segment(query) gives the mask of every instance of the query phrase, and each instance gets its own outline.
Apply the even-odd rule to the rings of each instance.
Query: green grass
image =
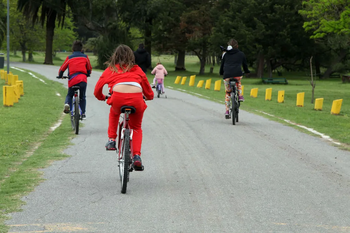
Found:
[[[37,170],[46,166],[52,161],[67,157],[60,152],[69,143],[69,139],[74,135],[71,129],[69,117],[64,117],[62,125],[50,134],[50,127],[60,119],[62,118],[62,108],[67,90],[59,83],[49,80],[44,77],[37,74],[39,78],[44,79],[47,84],[45,84],[25,73],[15,70],[10,70],[15,74],[19,75],[19,79],[24,81],[24,94],[14,106],[10,107],[0,106],[0,130],[1,128],[0,140],[0,232],[7,232],[7,228],[4,224],[7,214],[15,211],[19,211],[20,207],[23,202],[19,199],[32,190],[42,179],[39,172]],[[1,87],[0,94],[0,101],[3,102],[3,90]],[[0,84],[4,86],[4,80],[0,80]],[[57,92],[61,95],[57,97]]]
[[[318,111],[314,110],[314,104],[311,104],[311,92],[312,88],[308,77],[297,73],[283,75],[288,79],[289,85],[277,84],[263,84],[260,79],[252,78],[246,78],[242,79],[242,85],[244,85],[244,90],[245,102],[241,105],[241,109],[265,116],[267,116],[257,111],[262,111],[276,116],[277,117],[290,120],[294,122],[314,129],[329,136],[334,139],[345,144],[350,145],[350,136],[349,132],[350,126],[350,103],[349,99],[350,95],[350,84],[342,84],[340,79],[334,79],[322,81],[316,80],[315,98],[324,98],[323,111]],[[181,89],[187,92],[194,92],[208,97],[212,100],[223,104],[224,96],[224,86],[222,81],[220,91],[214,91],[214,82],[222,79],[218,74],[208,74],[201,76],[196,76],[196,80],[194,88],[189,86],[189,76],[197,73],[195,72],[170,72],[165,81],[165,85],[172,87],[177,90]],[[332,102],[337,99],[343,99],[340,115],[331,115]],[[305,92],[304,107],[296,107],[296,97],[298,92]],[[196,87],[199,80],[206,80],[212,78],[211,88],[208,90],[203,87],[199,88]],[[177,75],[186,76],[188,77],[185,85],[177,84],[173,84]],[[285,103],[277,103],[278,90],[285,90]],[[266,88],[272,88],[272,101],[265,101],[265,92]],[[250,90],[253,88],[258,88],[258,98],[250,97]],[[149,80],[154,79],[150,75]],[[278,120],[276,117],[274,120]]]

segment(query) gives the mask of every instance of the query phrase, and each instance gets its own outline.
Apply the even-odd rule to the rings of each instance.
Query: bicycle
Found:
[[[229,116],[232,120],[232,124],[235,125],[239,120],[239,116],[238,118],[240,103],[238,94],[237,85],[236,87],[237,80],[233,78],[231,78],[229,83],[231,88],[231,92],[230,97],[231,98],[229,110]]]
[[[122,121],[119,122],[118,127],[118,142],[116,151],[118,155],[118,161],[119,173],[121,184],[121,193],[125,194],[127,189],[127,184],[129,181],[129,173],[133,171],[133,170],[140,171],[144,170],[144,167],[138,168],[134,167],[132,164],[133,149],[132,142],[133,131],[129,125],[129,115],[135,113],[136,109],[132,106],[122,106],[120,110],[121,114]]]
[[[75,132],[75,134],[79,134],[79,120],[82,120],[82,112],[79,104],[80,96],[80,87],[78,86],[73,86],[71,87],[74,91],[74,94],[72,100],[71,118],[71,122],[72,128]],[[67,79],[70,77],[64,76],[63,75],[62,79]],[[55,77],[58,78],[60,77]]]
[[[162,93],[162,86],[163,80],[161,79],[157,79],[157,83],[156,87],[157,97],[160,98],[160,96]],[[166,98],[167,98],[166,94],[165,97]]]

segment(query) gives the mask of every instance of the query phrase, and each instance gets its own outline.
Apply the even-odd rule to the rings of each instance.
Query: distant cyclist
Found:
[[[144,47],[144,44],[140,43],[142,44],[139,44],[139,48],[134,52],[135,59],[135,63],[142,69],[144,73],[146,73],[148,68],[151,66],[151,58],[149,54]]]
[[[72,86],[80,86],[80,106],[82,113],[82,118],[85,119],[86,117],[86,99],[87,77],[90,76],[92,69],[88,56],[83,53],[83,46],[82,42],[78,41],[74,41],[72,48],[73,54],[68,56],[59,70],[59,78],[62,78],[64,72],[68,67],[68,92],[65,101],[64,109],[64,113],[69,113],[72,108],[72,98],[74,94],[74,90]]]
[[[238,49],[238,43],[234,38],[228,41],[228,46],[225,53],[222,56],[220,71],[220,75],[223,75],[224,82],[225,88],[225,109],[226,107],[225,117],[229,115],[229,110],[230,94],[231,90],[229,82],[230,78],[233,78],[237,80],[237,86],[239,97],[239,101],[242,102],[244,101],[244,96],[243,98],[242,91],[241,80],[243,75],[242,68],[243,67],[245,73],[250,73],[247,64],[245,54]]]
[[[152,87],[155,87],[157,81],[158,84],[159,82],[162,83],[162,88],[161,90],[163,95],[165,93],[164,84],[164,79],[165,77],[168,73],[164,66],[159,62],[158,62],[156,66],[151,72],[151,74],[155,75],[155,76],[152,83]]]

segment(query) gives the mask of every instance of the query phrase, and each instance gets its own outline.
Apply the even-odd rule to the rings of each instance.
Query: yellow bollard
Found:
[[[8,76],[7,72],[4,72],[5,85],[6,84],[8,83]]]
[[[8,74],[8,85],[13,85],[14,81],[14,76],[12,74]]]
[[[14,97],[13,96],[14,92],[13,90],[13,86],[3,86],[3,105],[6,106],[13,106],[13,101]]]
[[[13,80],[13,84],[16,85],[16,83],[19,79],[18,80],[18,75],[13,75],[14,79]]]
[[[0,70],[0,79],[5,79],[4,75],[5,71],[4,70]]]
[[[323,104],[323,102],[324,98],[318,98],[316,99],[315,100],[315,105],[314,109],[317,110],[322,110]]]
[[[334,100],[332,105],[331,114],[338,115],[340,112],[343,99],[337,99],[339,100]]]
[[[205,89],[210,89],[211,83],[211,79],[207,79],[209,80],[206,80]]]
[[[242,97],[244,93],[244,85],[241,86],[242,90]]]
[[[216,82],[215,80],[214,90],[216,91],[220,91],[221,85],[222,80],[221,82],[221,80],[217,80]]]
[[[20,80],[15,82],[17,83],[15,84],[19,85],[19,92],[22,97],[24,94],[23,82],[24,81]]]
[[[277,99],[278,103],[284,103],[284,101],[285,91],[283,90],[279,91],[278,92],[278,101]]]
[[[200,80],[197,85],[198,88],[202,88],[204,83],[204,80]]]
[[[193,76],[190,76],[189,86],[194,86],[195,82],[195,79],[196,75],[191,75]]]
[[[177,76],[176,81],[175,79],[175,84],[179,84],[181,79],[181,76]]]
[[[19,96],[18,98],[19,94],[18,96],[18,90],[16,85],[11,85],[13,88],[13,101],[14,103],[18,103],[19,101],[18,102]]]
[[[183,77],[181,83],[181,85],[184,85],[186,81],[187,77]]]
[[[258,88],[252,88],[250,94],[250,96],[256,98],[258,94]]]
[[[297,100],[296,105],[299,107],[303,107],[304,105],[304,99],[305,93],[303,92],[301,93],[297,93]]]
[[[272,99],[272,88],[267,88],[265,94],[265,100],[267,100],[271,101]]]

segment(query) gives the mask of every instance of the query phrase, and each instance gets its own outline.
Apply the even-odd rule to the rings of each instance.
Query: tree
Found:
[[[6,32],[6,10],[5,12],[6,7],[4,2],[2,1],[0,1],[0,49],[2,44],[2,43],[5,38]]]
[[[209,41],[212,31],[213,23],[214,19],[212,18],[211,11],[212,4],[211,0],[206,2],[201,2],[201,4],[196,7],[197,9],[184,13],[181,18],[181,28],[185,33],[188,39],[188,43],[187,48],[195,53],[198,57],[200,61],[200,69],[199,74],[204,74],[205,70],[206,59],[208,55],[208,51],[210,46]]]
[[[313,33],[312,38],[322,38],[330,34],[334,34],[345,35],[350,34],[350,6],[348,0],[311,0],[307,1],[303,1],[304,9],[298,11],[300,14],[306,17],[307,21],[303,25],[306,31],[312,31]]]
[[[216,1],[215,9],[218,19],[213,31],[213,36],[222,39],[222,43],[226,43],[232,37],[236,39],[239,43],[239,47],[247,56],[248,62],[255,65],[258,77],[262,77],[266,65],[269,72],[281,66],[286,68],[293,67],[307,67],[301,61],[306,57],[310,57],[314,47],[313,41],[309,39],[309,35],[304,31],[302,27],[304,20],[298,13],[301,8],[301,1],[289,0],[284,1],[276,0],[267,1],[263,0],[237,0],[234,2],[229,2],[222,0]]]
[[[33,25],[34,24],[39,21],[41,22],[42,26],[46,25],[46,48],[45,59],[44,64],[53,64],[53,46],[54,30],[56,26],[56,18],[58,21],[58,25],[60,26],[64,24],[65,17],[67,8],[68,5],[74,10],[75,3],[80,4],[80,1],[68,0],[18,0],[17,5],[19,10],[23,12],[24,15],[28,18],[32,18]]]

